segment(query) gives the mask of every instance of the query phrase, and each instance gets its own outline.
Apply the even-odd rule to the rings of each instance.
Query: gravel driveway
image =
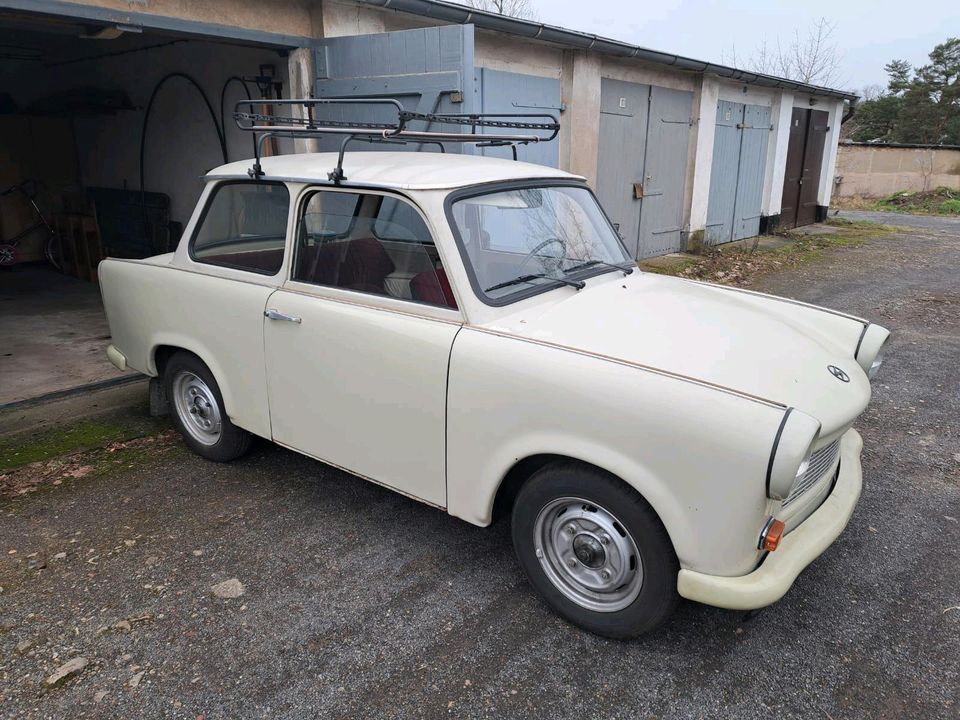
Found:
[[[591,636],[558,620],[534,597],[515,562],[506,523],[483,530],[262,441],[246,459],[230,465],[209,464],[187,453],[177,438],[167,436],[125,446],[66,473],[75,477],[0,504],[0,712],[7,717],[178,717],[189,718],[288,717],[797,718],[957,718],[960,714],[960,463],[960,226],[924,217],[924,229],[883,236],[860,247],[834,250],[801,269],[765,277],[755,288],[860,313],[892,328],[895,336],[870,407],[858,424],[864,439],[864,496],[845,534],[800,577],[784,601],[753,617],[685,602],[665,629],[628,644]],[[55,688],[44,689],[44,679],[77,656],[88,664]]]

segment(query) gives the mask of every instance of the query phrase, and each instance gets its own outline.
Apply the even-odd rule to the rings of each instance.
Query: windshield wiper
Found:
[[[629,264],[615,264],[600,260],[591,260],[580,264],[564,269],[564,273],[569,273],[593,266],[598,265],[621,271],[626,275],[631,275],[635,268]]]
[[[570,286],[580,290],[585,286],[585,282],[569,280],[562,278],[550,276],[544,273],[537,273],[520,276],[510,280],[496,284],[485,289],[484,292],[488,292],[517,284],[526,283],[536,279],[546,279]]]

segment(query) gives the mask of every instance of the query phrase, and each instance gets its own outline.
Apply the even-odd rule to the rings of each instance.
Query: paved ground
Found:
[[[862,220],[895,226],[918,229],[936,234],[943,234],[954,235],[960,232],[960,217],[947,217],[928,215],[910,215],[894,212],[846,210],[840,210],[836,216],[853,220]]]
[[[97,285],[61,274],[44,265],[26,265],[2,270],[0,277],[0,405],[80,385],[117,377],[121,374],[106,360],[104,352],[108,342],[109,332]]]
[[[167,437],[80,456],[49,474],[62,482],[0,503],[0,708],[8,717],[263,717],[824,718],[957,718],[960,714],[960,384],[960,232],[936,228],[882,237],[861,247],[833,251],[800,270],[764,279],[758,288],[849,310],[890,325],[895,338],[871,405],[859,424],[865,441],[865,494],[845,534],[800,577],[787,598],[755,618],[686,603],[662,631],[633,643],[613,642],[586,634],[553,617],[532,595],[513,559],[507,525],[481,529],[262,442],[247,459],[228,466],[209,464],[187,454],[178,440]],[[40,684],[57,666],[79,655],[90,661],[79,676],[46,693]],[[214,598],[210,586],[234,577],[246,587],[242,597]]]

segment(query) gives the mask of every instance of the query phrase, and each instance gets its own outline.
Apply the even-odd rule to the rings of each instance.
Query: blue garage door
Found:
[[[770,128],[770,108],[727,101],[718,101],[705,241],[709,244],[717,244],[757,236],[759,232],[763,185]]]

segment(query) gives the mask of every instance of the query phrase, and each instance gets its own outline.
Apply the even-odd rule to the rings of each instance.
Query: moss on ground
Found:
[[[0,472],[90,448],[102,447],[111,443],[122,441],[159,431],[170,426],[166,420],[156,419],[144,427],[140,424],[133,426],[100,421],[79,421],[64,427],[22,435],[0,438]]]
[[[0,474],[0,500],[7,501],[6,511],[15,511],[19,500],[40,493],[49,492],[72,483],[110,477],[119,472],[123,472],[154,459],[160,454],[185,451],[177,433],[169,429],[162,432],[127,440],[111,441],[92,447],[71,451],[8,470]]]

